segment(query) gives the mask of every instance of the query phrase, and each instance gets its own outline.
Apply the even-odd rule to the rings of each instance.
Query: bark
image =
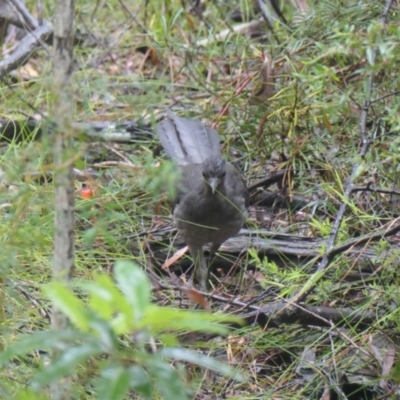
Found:
[[[72,136],[71,117],[73,109],[72,102],[71,82],[73,45],[74,0],[57,0],[54,33],[54,102],[55,106],[53,113],[56,129],[54,135],[54,166],[55,172],[54,176],[55,190],[55,227],[53,273],[53,280],[64,283],[70,280],[73,272],[74,260],[74,239],[73,235],[74,223],[74,192],[72,156]],[[64,400],[72,398],[69,392],[71,382],[67,378],[51,387],[51,399],[56,400]],[[61,330],[67,328],[68,320],[57,307],[53,307],[52,314],[52,329]]]

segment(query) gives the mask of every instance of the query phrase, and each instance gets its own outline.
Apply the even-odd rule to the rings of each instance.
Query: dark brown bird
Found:
[[[177,190],[178,194],[173,212],[179,234],[188,246],[195,265],[195,276],[200,284],[201,290],[207,290],[208,270],[203,251],[203,245],[210,243],[210,259],[212,260],[216,252],[224,241],[238,233],[245,221],[248,202],[248,193],[245,183],[236,169],[221,157],[218,131],[207,127],[199,121],[186,119],[171,114],[157,125],[157,132],[167,156],[174,160],[181,171],[181,179]]]

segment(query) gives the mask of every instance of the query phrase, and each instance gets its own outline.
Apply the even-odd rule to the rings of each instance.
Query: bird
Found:
[[[208,282],[208,267],[203,251],[203,245],[210,244],[210,260],[212,260],[223,242],[237,234],[242,227],[246,219],[249,197],[245,182],[236,168],[221,156],[219,133],[214,129],[207,127],[199,120],[183,118],[169,112],[163,120],[157,124],[156,131],[167,156],[174,161],[180,177],[176,189],[177,195],[173,203],[173,214],[178,233],[188,247],[194,263],[194,275],[199,284],[202,291],[206,291]]]

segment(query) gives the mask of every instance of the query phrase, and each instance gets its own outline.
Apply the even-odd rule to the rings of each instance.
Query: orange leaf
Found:
[[[187,252],[188,248],[188,246],[185,246],[185,247],[179,250],[171,257],[165,261],[161,268],[165,270],[169,269],[171,265],[172,265],[178,260]]]

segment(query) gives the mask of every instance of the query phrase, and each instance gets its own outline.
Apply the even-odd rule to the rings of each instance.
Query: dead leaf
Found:
[[[30,63],[27,63],[27,64],[21,67],[17,70],[17,74],[22,77],[36,78],[39,77],[39,73],[35,67]]]
[[[180,288],[181,291],[184,292],[191,301],[199,305],[205,310],[210,311],[211,308],[207,299],[204,295],[195,289],[193,288]]]
[[[165,270],[169,269],[171,265],[172,265],[184,255],[188,250],[188,246],[185,246],[185,247],[179,250],[171,257],[165,261],[161,268],[164,270]]]

